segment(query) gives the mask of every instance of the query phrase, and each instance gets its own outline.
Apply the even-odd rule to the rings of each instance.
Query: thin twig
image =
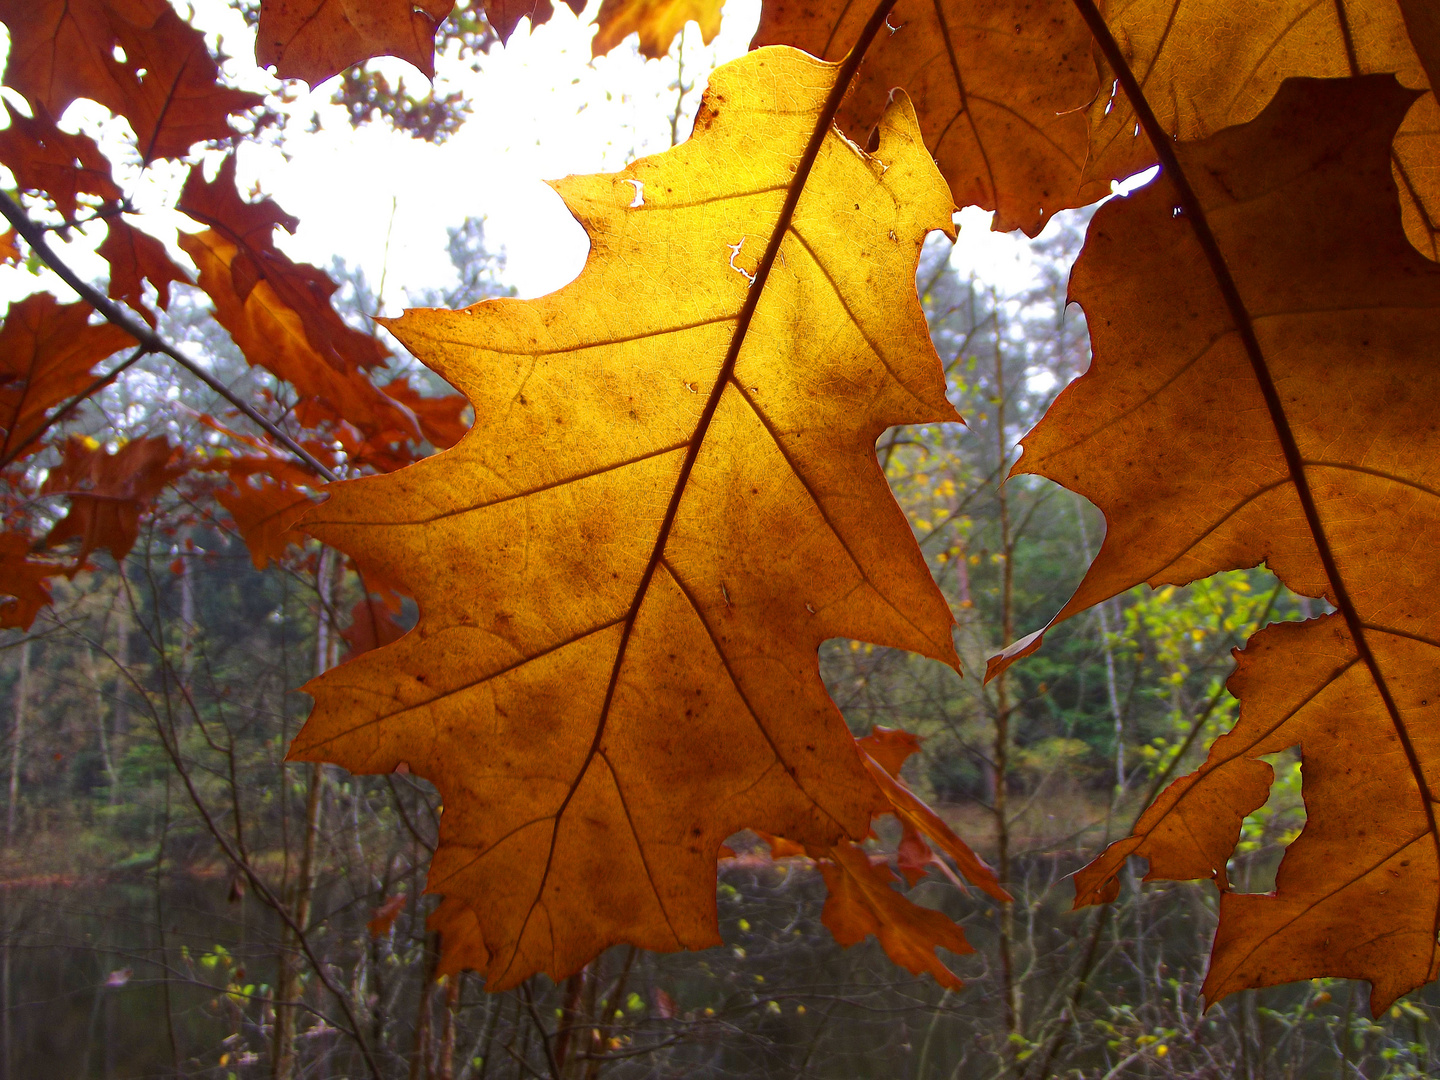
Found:
[[[83,280],[50,248],[44,228],[30,219],[19,204],[8,194],[0,191],[0,212],[50,268],[74,291],[110,322],[129,333],[147,352],[163,354],[191,373],[274,438],[300,461],[327,481],[338,482],[339,476],[320,462],[289,435],[237,395],[195,361],[186,356],[143,323],[134,318]]]

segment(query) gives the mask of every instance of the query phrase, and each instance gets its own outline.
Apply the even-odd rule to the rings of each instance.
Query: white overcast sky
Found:
[[[243,191],[256,185],[302,222],[295,236],[279,238],[288,255],[324,267],[334,254],[364,269],[373,286],[384,277],[384,314],[398,313],[409,293],[455,280],[445,251],[446,231],[473,214],[487,217],[487,237],[508,256],[507,280],[524,296],[544,295],[576,276],[588,248],[582,231],[543,180],[570,174],[617,170],[633,158],[668,148],[677,74],[676,54],[651,62],[638,55],[633,37],[609,56],[590,59],[595,0],[579,19],[560,3],[551,22],[528,33],[525,21],[508,44],[482,57],[478,74],[456,57],[437,56],[438,83],[444,91],[461,90],[473,109],[460,132],[442,146],[429,145],[376,123],[355,131],[331,100],[335,79],[311,93],[303,83],[282,84],[253,65],[253,34],[224,0],[194,0],[194,21],[237,60],[226,65],[226,73],[238,86],[287,97],[283,107],[292,118],[281,146],[246,143],[239,152],[239,180]],[[1003,288],[1020,286],[1030,277],[1025,238],[989,233],[987,213],[964,211],[954,263]],[[758,20],[759,0],[728,0],[721,35],[704,47],[692,22],[684,41],[685,81],[698,83],[686,100],[685,138],[707,74],[715,66],[744,53]],[[145,212],[136,222],[172,246],[177,227],[195,231],[194,223],[171,211],[186,170],[163,163],[142,176],[120,167],[116,177]],[[127,129],[95,105],[79,101],[64,115],[62,127],[94,133],[108,146]],[[106,267],[90,250],[105,234],[99,226],[63,248],[84,275],[102,279]],[[20,269],[0,267],[0,298],[14,299],[35,290],[35,279]],[[423,76],[402,61],[387,59],[378,62],[393,85],[402,76],[411,87],[423,87]],[[63,297],[69,290],[54,280],[45,283]],[[318,113],[320,131],[306,130]]]

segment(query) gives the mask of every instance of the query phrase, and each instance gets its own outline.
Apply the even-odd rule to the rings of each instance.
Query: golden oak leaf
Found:
[[[1322,975],[1368,978],[1375,1010],[1435,975],[1440,866],[1429,773],[1440,767],[1432,705],[1440,621],[1440,574],[1432,542],[1440,536],[1440,465],[1433,414],[1440,378],[1431,343],[1440,335],[1440,269],[1413,250],[1402,230],[1389,161],[1390,140],[1416,95],[1386,75],[1347,80],[1288,80],[1256,121],[1175,149],[1203,216],[1166,177],[1097,211],[1071,280],[1071,295],[1085,310],[1095,350],[1091,370],[1064,390],[1031,436],[1016,471],[1043,474],[1086,496],[1105,512],[1108,530],[1100,553],[1057,621],[1141,582],[1178,584],[1263,561],[1295,592],[1329,599],[1338,614],[1258,636],[1235,680],[1243,717],[1200,772],[1177,782],[1142,819],[1136,831],[1076,878],[1080,903],[1114,897],[1115,876],[1129,852],[1148,855],[1154,876],[1213,876],[1220,885],[1241,817],[1265,800],[1270,767],[1253,758],[1288,745],[1302,747],[1308,824],[1284,857],[1275,896],[1225,896],[1207,994],[1212,1001],[1239,988]],[[1233,280],[1233,293],[1201,245],[1206,234]],[[1039,644],[1034,635],[992,662],[998,667]]]
[[[118,562],[128,554],[138,538],[139,517],[167,485],[186,470],[177,460],[177,453],[163,436],[130,440],[113,453],[74,436],[65,442],[61,463],[51,470],[40,490],[42,494],[68,496],[70,504],[67,514],[51,529],[44,542],[51,548],[71,539],[80,540],[80,549],[73,568],[81,568],[91,552],[104,547]]]
[[[489,300],[459,312],[416,311],[388,324],[408,348],[472,400],[476,424],[457,446],[390,476],[342,482],[302,524],[318,537],[399,581],[417,600],[421,621],[409,634],[310,683],[316,709],[290,750],[293,759],[334,761],[355,772],[390,772],[401,760],[438,787],[446,808],[428,887],[473,910],[487,959],[487,987],[500,990],[539,970],[564,978],[615,941],[668,951],[716,944],[715,855],[726,836],[750,826],[820,846],[863,835],[882,802],[818,673],[818,644],[837,635],[884,643],[955,663],[950,616],[878,467],[874,440],[891,424],[956,420],[913,284],[920,248],[929,230],[951,230],[952,205],[903,94],[886,111],[874,157],[819,125],[838,100],[837,67],[784,48],[760,50],[713,73],[690,141],[614,175],[570,178],[554,185],[592,240],[586,268],[571,285],[537,301]]]
[[[65,571],[65,567],[56,564],[33,561],[30,557],[31,543],[25,536],[12,532],[0,532],[0,594],[15,598],[0,603],[0,628],[28,630],[40,610],[52,602],[47,580]]]
[[[903,87],[915,103],[925,139],[960,206],[973,205],[996,211],[993,229],[1007,231],[1018,228],[1034,237],[1055,212],[1075,205],[1088,146],[1084,110],[1100,88],[1088,30],[1070,0],[899,0],[888,19],[895,32],[881,35],[870,49],[855,87],[840,114],[841,127],[863,145],[894,86]],[[790,44],[827,59],[843,57],[855,41],[871,9],[842,0],[765,0],[755,44]]]
[[[840,945],[849,947],[874,934],[891,960],[915,974],[929,972],[940,985],[957,991],[964,985],[936,955],[935,948],[944,948],[958,956],[973,952],[961,928],[941,912],[914,904],[893,887],[898,881],[884,857],[871,857],[854,844],[844,843],[834,847],[818,863],[828,891],[821,919]]]
[[[483,971],[489,966],[490,955],[483,940],[480,922],[471,907],[453,897],[445,897],[427,920],[427,929],[440,935],[442,946],[436,969],[436,976],[452,977],[465,970]]]
[[[348,68],[377,56],[395,56],[412,64],[428,77],[434,77],[434,37],[438,26],[454,9],[454,0],[261,0],[255,59],[263,67],[274,66],[280,78],[301,78],[313,87]]]
[[[263,571],[271,560],[279,562],[290,544],[303,545],[306,535],[294,528],[295,522],[314,504],[304,491],[291,484],[262,474],[241,477],[231,474],[236,487],[217,491],[215,497],[231,516],[250,552],[255,569]]]
[[[1426,0],[1398,0],[1406,26],[1407,31],[1432,88],[1440,83],[1440,10]]]
[[[21,189],[36,191],[48,195],[65,219],[75,218],[77,210],[77,193],[93,194],[108,202],[121,199],[122,193],[112,178],[109,162],[89,135],[66,133],[56,126],[43,106],[37,106],[32,119],[5,106],[10,126],[0,131],[0,162],[10,169]]]
[[[1393,0],[1341,0],[1320,4],[1305,0],[1237,4],[1188,0],[1109,0],[1105,18],[1164,130],[1182,141],[1194,141],[1257,116],[1287,77],[1340,77],[1393,71],[1407,87],[1425,88],[1430,84],[1407,34],[1400,4]],[[1440,110],[1432,93],[1417,101],[1396,135],[1393,165],[1405,210],[1406,229],[1416,247],[1433,259],[1440,258]],[[1082,200],[1088,202],[1109,194],[1111,180],[1130,176],[1156,164],[1155,156],[1124,93],[1115,87],[1090,104],[1091,152]]]
[[[596,17],[597,33],[592,43],[592,54],[597,57],[611,51],[632,33],[638,33],[640,53],[653,59],[666,55],[675,39],[690,21],[697,22],[704,43],[709,44],[720,31],[722,1],[718,0],[604,0]]]
[[[122,300],[143,317],[153,328],[156,324],[156,315],[144,304],[143,281],[148,279],[156,290],[158,306],[163,310],[168,309],[170,283],[190,284],[189,276],[171,260],[163,243],[146,233],[132,227],[119,216],[109,218],[106,238],[96,249],[98,254],[108,262],[111,270],[107,294],[111,299]]]
[[[136,342],[124,331],[112,324],[91,325],[88,320],[93,310],[85,303],[61,305],[48,293],[38,293],[10,305],[0,330],[0,431],[0,459],[10,460],[32,449],[31,442],[44,427],[49,409],[84,391],[95,380],[94,367],[99,361]]]

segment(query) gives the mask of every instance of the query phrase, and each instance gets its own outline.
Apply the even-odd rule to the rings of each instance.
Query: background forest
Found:
[[[0,1077],[341,1077],[478,1078],[803,1077],[949,1078],[1429,1076],[1440,1067],[1440,995],[1427,986],[1372,1021],[1365,984],[1331,979],[1236,994],[1205,1013],[1199,990],[1216,918],[1214,889],[1189,882],[1142,886],[1132,868],[1118,902],[1072,914],[1069,874],[1122,834],[1167,781],[1193,767],[1234,719],[1230,651],[1265,623],[1317,615],[1323,604],[1290,594],[1262,569],[1224,574],[1185,589],[1137,590],[1059,626],[1045,648],[987,684],[906,653],[838,639],[824,646],[821,672],[855,735],[900,728],[923,739],[903,776],[995,869],[1016,899],[1006,906],[962,885],[940,860],[908,882],[914,902],[945,911],[966,929],[976,952],[948,960],[967,985],[957,992],[894,966],[873,939],[843,950],[819,921],[826,894],[814,864],[741,833],[720,865],[721,948],[666,956],[616,947],[558,987],[542,976],[493,995],[470,973],[436,979],[437,935],[425,929],[435,898],[421,896],[441,809],[432,787],[405,772],[376,777],[282,760],[309,707],[303,682],[414,623],[413,605],[381,612],[335,554],[299,537],[261,570],[230,519],[215,512],[216,477],[195,474],[157,497],[125,559],[94,551],[88,570],[52,582],[54,601],[29,628],[0,638],[0,783],[6,784],[0,887]],[[960,271],[943,237],[926,245],[917,282],[952,400],[969,425],[892,429],[878,443],[879,458],[955,617],[966,672],[983,672],[987,655],[1045,621],[1068,598],[1103,537],[1104,521],[1086,501],[1034,476],[1003,483],[1022,437],[1089,358],[1084,319],[1064,294],[1089,211],[1062,213],[1032,246],[1028,284]],[[69,418],[91,444],[160,435],[203,454],[223,441],[224,401],[161,357],[141,358]],[[285,387],[219,333],[200,292],[178,285],[158,328],[255,409],[286,417]],[[467,103],[454,91],[414,97],[373,69],[353,68],[335,93],[351,119],[442,142],[466,122]],[[1251,893],[1270,889],[1281,852],[1304,824],[1297,760],[1280,754],[1270,802],[1247,819],[1230,877]],[[409,294],[411,305],[457,307],[514,291],[504,254],[471,217],[449,231],[456,285]],[[382,287],[337,259],[335,305],[353,331],[378,337]],[[684,67],[683,42],[667,59],[670,139],[684,139],[699,79]],[[474,11],[451,25],[449,47],[478,66],[495,37]],[[445,387],[386,338],[392,368],[432,395]],[[893,852],[898,838],[881,828],[876,850]],[[37,475],[57,464],[43,454],[26,463]]]

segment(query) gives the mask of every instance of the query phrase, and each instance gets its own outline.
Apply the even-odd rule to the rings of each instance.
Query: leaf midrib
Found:
[[[662,564],[665,550],[689,478],[723,394],[731,382],[741,349],[803,192],[847,90],[869,45],[897,0],[880,0],[849,54],[841,62],[789,185],[780,211],[736,321],[729,346],[692,435],[648,561],[626,615],[593,740],[563,801],[552,815],[555,823],[544,869],[498,981],[503,984],[518,959],[531,920],[542,899],[554,861],[561,819],[601,748],[626,651],[639,612],[657,570]],[[659,903],[668,923],[670,917]]]
[[[1289,472],[1319,556],[1357,653],[1365,664],[1400,741],[1421,798],[1432,844],[1440,861],[1440,835],[1429,787],[1417,750],[1366,635],[1366,627],[1350,595],[1329,542],[1305,468],[1305,462],[1246,307],[1203,208],[1176,155],[1174,145],[1158,121],[1125,58],[1093,0],[1073,0],[1082,15],[1130,101],[1193,230],[1240,337],[1270,415]],[[1437,898],[1433,925],[1440,929],[1440,894]]]

